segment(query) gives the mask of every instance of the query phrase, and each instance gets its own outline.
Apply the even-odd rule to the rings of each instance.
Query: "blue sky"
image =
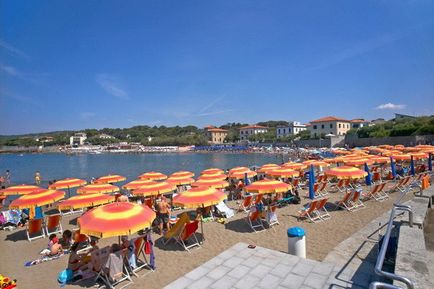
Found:
[[[250,123],[272,119],[307,121],[328,115],[350,118],[391,118],[394,112],[425,115],[434,113],[434,2],[429,0],[411,1],[237,1],[233,0],[215,1],[5,1],[0,2],[0,135],[70,129],[114,127],[128,127],[141,124],[154,125],[220,125],[230,121]]]

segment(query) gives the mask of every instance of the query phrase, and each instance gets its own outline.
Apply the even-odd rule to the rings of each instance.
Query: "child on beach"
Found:
[[[49,237],[49,242],[47,248],[41,251],[40,254],[42,255],[53,256],[62,253],[63,251],[62,245],[59,243],[59,239],[57,238],[56,234],[51,234]]]

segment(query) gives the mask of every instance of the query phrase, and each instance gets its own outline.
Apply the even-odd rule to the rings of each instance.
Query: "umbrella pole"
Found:
[[[201,219],[201,226],[202,240],[202,244],[204,240],[205,240],[203,228],[203,217],[204,209],[204,205],[202,204]]]

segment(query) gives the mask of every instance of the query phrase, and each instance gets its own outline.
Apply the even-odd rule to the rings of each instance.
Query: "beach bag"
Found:
[[[145,252],[146,255],[150,255],[151,251],[151,245],[150,241],[146,241],[145,244],[144,248]]]
[[[62,285],[62,288],[68,282],[72,280],[73,278],[73,271],[70,269],[65,269],[58,274],[58,279],[57,277],[58,282]]]

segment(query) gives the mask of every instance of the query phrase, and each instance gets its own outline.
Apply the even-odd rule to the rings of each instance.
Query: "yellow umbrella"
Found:
[[[93,194],[78,195],[70,198],[62,202],[58,205],[59,210],[75,209],[79,209],[84,208],[97,206],[113,202],[115,201],[115,196],[108,195],[97,193],[91,193]]]
[[[126,177],[118,175],[105,175],[107,176],[103,176],[95,180],[95,183],[104,183],[102,184],[110,183],[108,184],[114,183],[121,182],[126,180]]]
[[[192,184],[193,187],[207,187],[219,189],[225,188],[229,186],[229,184],[227,181],[216,179],[200,179],[193,183]]]
[[[107,183],[101,184],[97,183],[99,184],[92,184],[81,187],[82,188],[77,189],[77,194],[85,194],[104,193],[109,193],[118,192],[119,190],[119,188],[118,187]]]

